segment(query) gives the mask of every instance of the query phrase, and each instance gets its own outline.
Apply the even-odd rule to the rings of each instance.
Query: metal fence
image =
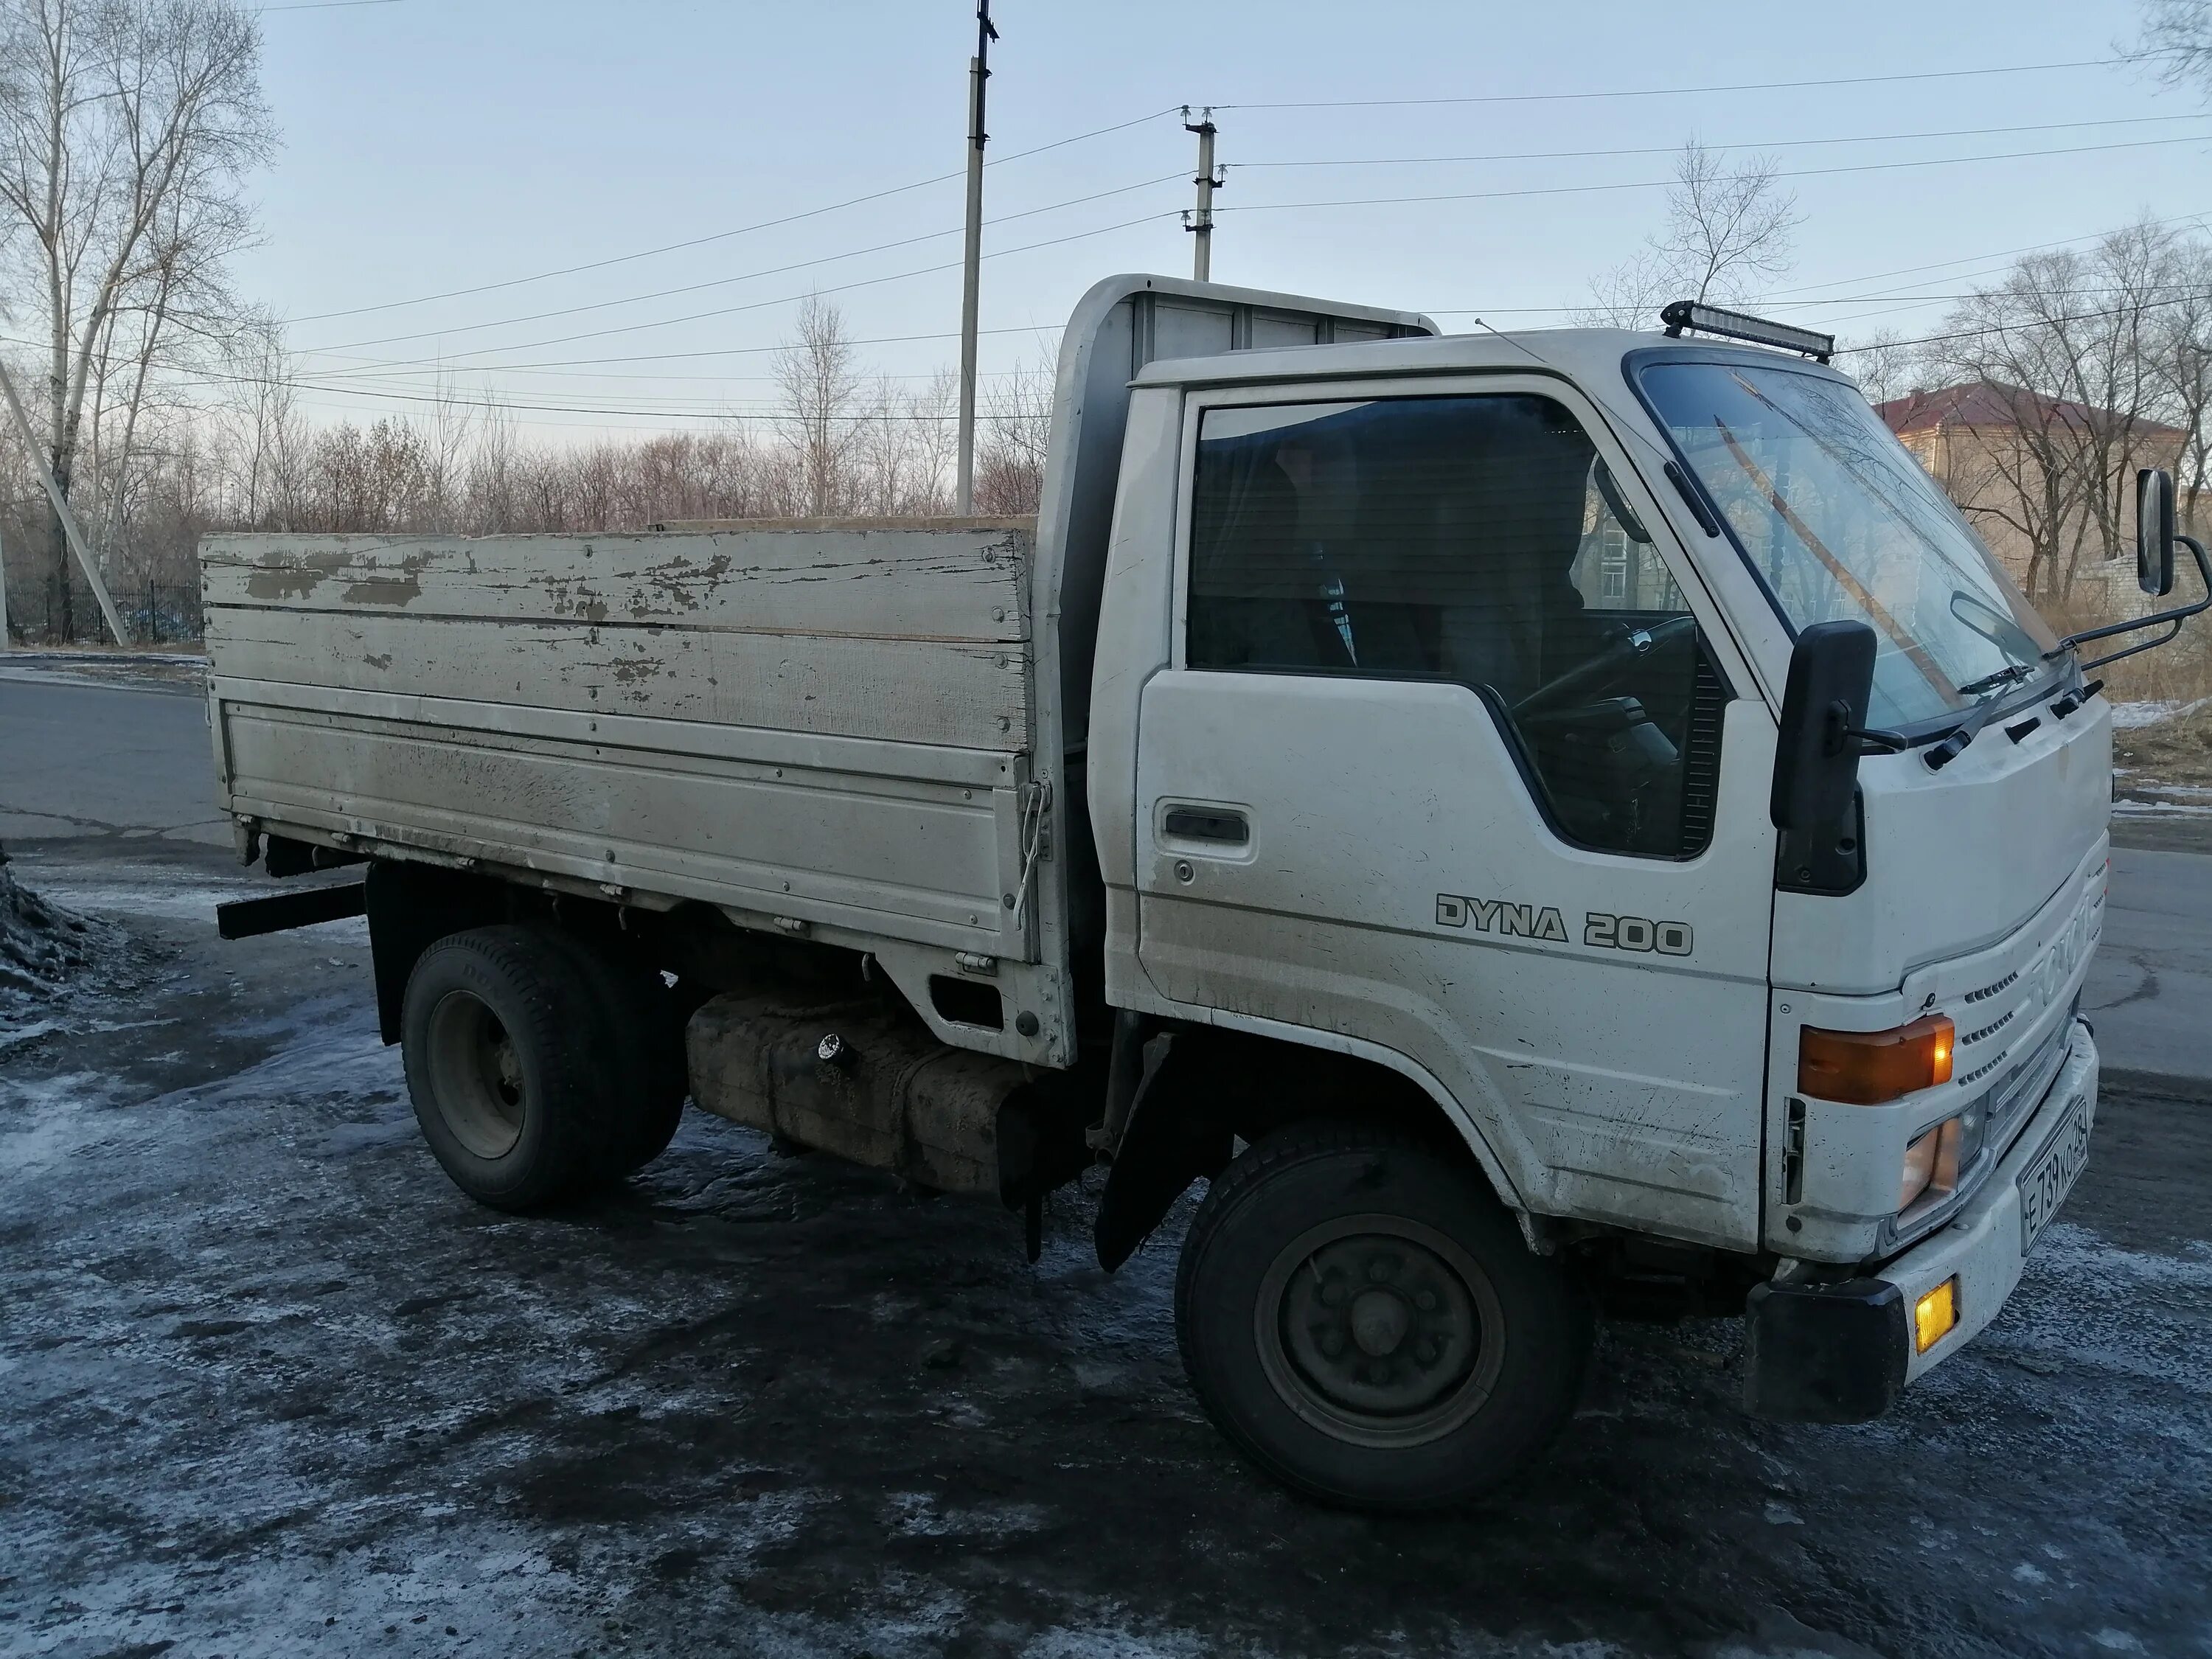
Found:
[[[135,592],[125,588],[113,594],[126,628],[136,643],[155,645],[198,641],[202,634],[200,591],[196,584],[167,585],[147,581]]]
[[[197,583],[131,582],[127,578],[111,582],[111,592],[124,627],[126,643],[136,646],[168,646],[196,642],[203,636],[200,595]],[[9,642],[20,646],[106,642],[106,630],[97,603],[78,574],[72,570],[70,586],[72,624],[67,641],[58,637],[49,616],[49,591],[40,580],[20,579],[8,584],[5,613]]]

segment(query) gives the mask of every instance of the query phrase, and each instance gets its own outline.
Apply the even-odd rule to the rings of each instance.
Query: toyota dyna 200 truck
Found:
[[[1781,1420],[1863,1421],[1993,1319],[2087,1156],[2100,1062],[2077,997],[2105,916],[2111,725],[2083,640],[2057,640],[1812,335],[1704,308],[1670,307],[1668,333],[1579,330],[1443,338],[1423,317],[1139,276],[1095,287],[1066,329],[1040,513],[1026,519],[696,523],[638,533],[483,538],[216,535],[203,551],[216,762],[243,854],[276,878],[365,864],[360,883],[300,885],[226,908],[230,937],[366,912],[380,1013],[432,1152],[471,1196],[525,1211],[623,1177],[665,1147],[685,1100],[776,1137],[1024,1211],[1102,1161],[1096,1250],[1116,1267],[1195,1182],[1209,1182],[1182,1247],[1175,1316],[1190,1381],[1213,1421],[1267,1474],[1328,1502],[1401,1511],[1462,1501],[1526,1464],[1571,1415],[1601,1309],[1740,1312],[1747,1407]],[[2143,586],[2172,588],[2171,484],[2144,477]]]

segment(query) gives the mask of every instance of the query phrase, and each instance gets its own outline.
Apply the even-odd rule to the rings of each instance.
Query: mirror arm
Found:
[[[1860,755],[1894,753],[1903,752],[1913,745],[1901,734],[1887,730],[1848,728],[1842,734],[1844,738],[1856,741]]]
[[[1826,717],[1826,735],[1823,749],[1831,756],[1849,752],[1862,757],[1872,754],[1902,752],[1913,745],[1899,733],[1881,729],[1857,728],[1849,726],[1850,706],[1840,700],[1829,705]]]
[[[2204,596],[2195,603],[2137,619],[2076,632],[2062,638],[2054,647],[2042,653],[2044,660],[2053,659],[2082,643],[2168,623],[2173,624],[2173,631],[2135,650],[2148,649],[2174,636],[2181,622],[2212,606],[2212,560],[2203,544],[2188,535],[2177,535],[2176,540],[2189,550],[2197,565],[2205,589]],[[2083,665],[2085,669],[2117,659],[2112,656]],[[2134,649],[2118,655],[2135,654]]]
[[[2118,660],[2157,648],[2169,642],[2179,635],[2182,624],[2179,620],[2174,620],[2163,632],[2150,639],[2122,650],[2103,655],[2080,665],[2081,672],[2086,672]]]

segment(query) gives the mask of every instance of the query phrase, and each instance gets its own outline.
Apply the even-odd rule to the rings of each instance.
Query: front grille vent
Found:
[[[1983,1001],[2002,992],[2014,983],[2019,978],[2018,971],[2014,971],[2007,975],[1997,982],[1966,994],[1965,1001],[1969,1004]]]
[[[2006,1056],[2001,1052],[1982,1066],[1955,1080],[1961,1086],[1969,1085],[1981,1079],[2002,1064]]]
[[[1959,1042],[1961,1047],[1978,1042],[2000,1030],[2014,1018],[2019,1011],[2016,1007],[2006,1012],[1992,1023],[1961,1038]]]

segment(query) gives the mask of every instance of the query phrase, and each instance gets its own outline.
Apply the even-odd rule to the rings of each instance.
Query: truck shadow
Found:
[[[1390,1635],[1423,1651],[1478,1632],[1515,1645],[1594,1640],[1644,1652],[2036,1651],[2044,1637],[2017,1625],[2029,1600],[1992,1587],[1962,1607],[1954,1566],[1984,1555],[1984,1586],[2066,1577],[2030,1538],[2056,1485],[2102,1509],[2110,1486],[2055,1468],[2054,1447],[2077,1423],[2079,1393],[2111,1383],[2065,1360],[2039,1364],[2008,1328],[2034,1322],[2038,1296],[1881,1423],[1856,1429],[1775,1428],[1740,1412],[1733,1322],[1608,1326],[1585,1400],[1552,1460],[1484,1508],[1428,1520],[1379,1520],[1324,1510],[1282,1493],[1243,1465],[1200,1414],[1180,1376],[1172,1330],[1173,1255],[1188,1207],[1118,1277],[1090,1261],[1088,1199],[1062,1196],[1036,1270],[1019,1261],[1016,1219],[967,1201],[923,1200],[825,1160],[780,1158],[745,1132],[695,1122],[670,1160],[624,1194],[542,1226],[570,1237],[561,1255],[621,1282],[713,1281],[713,1311],[646,1331],[504,1445],[494,1480],[541,1524],[627,1540],[640,1594],[674,1603],[728,1603],[818,1625],[950,1597],[963,1626],[1041,1632],[1103,1621],[1158,1640],[1180,1631],[1297,1651],[1355,1651]],[[2153,1379],[2136,1379],[2154,1417],[2179,1403]],[[2136,1577],[2143,1564],[2113,1559],[2099,1569]]]

